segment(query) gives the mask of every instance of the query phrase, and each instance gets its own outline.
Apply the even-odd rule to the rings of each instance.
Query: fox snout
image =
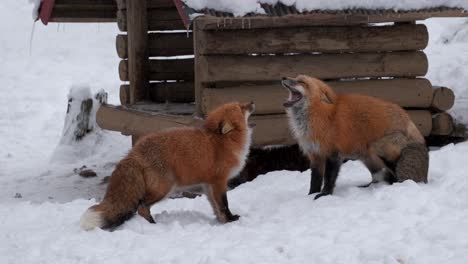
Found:
[[[284,87],[289,89],[297,85],[297,81],[294,80],[294,79],[287,77],[282,77],[282,81],[281,82],[283,86]]]
[[[255,104],[252,100],[247,106],[247,109],[251,115],[255,110]]]
[[[283,77],[281,82],[283,87],[285,87],[289,92],[289,96],[288,100],[284,103],[283,102],[283,106],[287,108],[291,107],[301,100],[302,100],[303,96],[303,88],[302,91],[298,90],[299,83],[294,79],[286,77]]]

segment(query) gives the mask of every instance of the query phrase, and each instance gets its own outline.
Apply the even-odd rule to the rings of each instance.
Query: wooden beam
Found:
[[[201,54],[201,50],[202,46],[206,44],[206,38],[205,31],[201,30],[198,25],[198,20],[195,20],[193,24],[194,46],[194,64],[198,66],[194,68],[195,79],[194,83],[195,85],[194,90],[195,88],[195,115],[199,116],[203,115],[202,105],[203,91],[204,85],[202,84],[203,76],[208,76],[208,71],[207,65],[201,62],[206,60],[204,60]]]
[[[205,69],[200,72],[199,80],[203,83],[208,83],[224,81],[272,81],[279,80],[285,76],[295,76],[298,74],[308,74],[323,79],[334,79],[352,77],[403,77],[424,76],[428,68],[428,63],[426,55],[422,52],[416,52],[361,53],[343,54],[304,55],[284,56],[200,56],[196,66]]]
[[[199,126],[202,122],[202,120],[196,119],[189,115],[180,115],[160,114],[156,113],[152,114],[119,106],[107,105],[103,105],[98,110],[96,116],[96,120],[99,126],[102,128],[115,131],[119,131],[125,135],[133,135],[140,136],[152,132],[174,127],[195,126]]]
[[[147,0],[147,6],[149,9],[160,8],[168,8],[175,7],[174,0]],[[113,0],[111,1],[115,1],[119,10],[126,9],[126,0]],[[79,1],[81,0],[77,0],[75,1]],[[91,1],[93,0],[89,0],[87,1]],[[106,0],[108,1],[110,0]]]
[[[194,102],[194,86],[193,82],[163,82],[159,83],[150,83],[150,99],[154,102],[169,102],[186,103],[190,103]]]
[[[128,64],[127,79],[130,83],[130,105],[147,98],[148,90],[147,91],[148,81],[148,38],[147,1],[145,0],[135,0],[133,1],[127,1],[128,25],[128,55],[129,59],[125,62]]]
[[[423,20],[433,17],[468,17],[468,12],[461,9],[453,9],[451,10],[439,11],[439,10],[419,12],[389,12],[370,14],[360,14],[356,13],[350,14],[344,12],[336,14],[330,13],[314,13],[298,15],[270,16],[236,17],[237,18],[225,17],[221,17],[205,16],[197,18],[199,22],[199,28],[203,30],[225,30],[263,28],[294,27],[306,26],[351,25],[356,25],[372,23],[399,22]]]
[[[176,80],[193,81],[194,77],[194,59],[170,59],[168,60],[149,60],[148,65],[149,70],[147,78],[154,81],[161,80],[163,81],[168,80]],[[122,60],[119,65],[119,74],[121,81],[129,81],[128,60]]]
[[[330,53],[353,52],[397,51],[418,50],[422,50],[428,45],[428,31],[424,24],[417,25],[377,26],[331,27],[309,27],[254,29],[250,30],[226,31],[206,31],[206,40],[200,48],[200,53],[204,55],[228,54],[275,53],[308,53],[317,52]]]
[[[153,114],[137,111],[127,108],[108,105],[104,105],[99,108],[96,117],[97,123],[102,128],[121,132],[125,135],[131,135],[140,136],[152,132],[159,131],[168,128],[190,126],[200,126],[204,123],[201,119],[194,118],[190,115],[172,115],[164,113],[153,113]],[[294,144],[295,142],[290,132],[286,115],[263,115],[261,116],[252,116],[250,121],[256,124],[253,134],[253,146],[276,145],[285,145]],[[417,110],[408,112],[410,116],[424,136],[428,136],[432,128],[432,118],[429,111]]]
[[[149,83],[149,99],[153,102],[163,103],[165,102],[188,103],[194,102],[194,86],[193,82],[162,82],[158,83]],[[129,92],[129,85],[121,85],[120,90],[120,100],[122,105],[126,105],[129,104],[128,96]]]
[[[436,135],[449,135],[453,132],[454,128],[454,124],[453,119],[448,113],[444,112],[440,113],[438,113],[433,116],[433,124],[431,132],[431,134]]]
[[[126,105],[130,104],[130,85],[121,85],[120,88],[119,97],[120,95],[120,102],[122,105]]]
[[[148,33],[148,53],[149,57],[162,56],[193,55],[193,41],[192,34],[182,33]],[[117,53],[120,58],[124,59],[128,57],[128,39],[127,35],[120,34],[116,38],[116,45]]]
[[[148,30],[152,31],[167,30],[186,30],[182,20],[178,14],[176,9],[147,9],[148,17]],[[117,22],[119,30],[124,32],[127,31],[127,14],[124,9],[117,11]]]
[[[452,90],[446,87],[434,86],[433,97],[433,99],[431,105],[431,109],[434,111],[440,112],[448,110],[453,107],[453,106],[455,102],[455,96]]]
[[[346,81],[337,81],[327,82],[337,93],[354,93],[372,96],[395,103],[403,107],[416,108],[427,108],[431,105],[432,99],[432,84],[426,79],[394,79],[390,80],[368,80]],[[245,102],[254,101],[256,105],[256,114],[273,114],[284,113],[283,103],[288,98],[288,91],[282,87],[279,81],[270,85],[248,85],[223,88],[203,89],[202,109],[203,113],[207,113],[218,106],[231,101],[238,101]]]

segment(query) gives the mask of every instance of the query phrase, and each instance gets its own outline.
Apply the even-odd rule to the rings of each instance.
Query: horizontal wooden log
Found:
[[[70,8],[63,9],[55,7],[52,9],[52,14],[49,22],[58,22],[81,23],[85,23],[108,22],[116,22],[116,10],[110,9],[77,9],[77,10]]]
[[[185,30],[185,27],[176,9],[148,9],[148,28],[150,31],[167,30]],[[118,10],[117,13],[117,22],[119,30],[125,32],[127,31],[127,15],[125,10]]]
[[[117,8],[116,4],[116,0],[55,0],[54,5],[55,6],[95,6],[102,5],[111,6],[115,8]]]
[[[140,136],[152,132],[174,127],[195,126],[202,126],[202,120],[194,118],[190,115],[172,115],[165,113],[148,113],[111,105],[104,105],[99,108],[96,117],[97,123],[102,128],[121,132],[126,135]],[[286,115],[263,115],[261,116],[251,116],[251,122],[256,124],[253,134],[253,142],[254,146],[276,145],[285,145],[294,144],[295,142],[290,132]],[[428,136],[432,128],[432,118],[429,111],[407,111],[424,136]]]
[[[395,103],[403,107],[414,108],[427,108],[431,105],[432,99],[432,85],[427,79],[392,79],[390,80],[369,80],[347,81],[339,81],[327,82],[337,93],[354,93],[372,96]],[[202,108],[204,114],[220,105],[232,101],[241,101],[245,102],[254,101],[256,104],[256,114],[275,114],[284,112],[283,102],[288,98],[288,92],[279,82],[269,85],[236,86],[236,87],[210,89],[208,88],[203,90]]]
[[[430,111],[426,110],[406,110],[409,115],[411,119],[415,124],[423,136],[425,137],[429,136],[432,130],[432,115]]]
[[[149,68],[148,78],[151,82],[151,80],[176,80],[193,81],[194,77],[194,63],[193,59],[170,59],[168,60],[149,60],[148,64]],[[128,76],[128,60],[122,60],[119,65],[119,76],[122,81],[129,81]]]
[[[310,26],[335,25],[356,25],[372,23],[397,22],[403,22],[423,20],[433,17],[468,17],[468,12],[459,9],[441,11],[437,10],[424,12],[392,12],[369,14],[361,13],[363,14],[349,14],[344,12],[339,14],[325,13],[315,13],[299,15],[271,16],[267,16],[239,17],[235,18],[206,16],[195,19],[195,27],[202,30],[227,30],[242,29],[265,28],[291,27]]]
[[[125,135],[133,135],[140,136],[152,132],[173,127],[195,126],[199,126],[202,120],[195,119],[190,115],[179,115],[157,114],[152,114],[123,107],[108,105],[103,105],[98,110],[96,116],[96,120],[99,126],[102,128],[115,131],[119,131]]]
[[[433,99],[431,105],[432,110],[435,111],[440,112],[448,110],[453,107],[453,106],[455,102],[455,96],[452,90],[446,87],[434,86],[433,97]]]
[[[192,34],[188,35],[185,33],[150,33],[148,36],[148,52],[150,57],[159,56],[170,56],[185,55],[189,55],[193,54],[193,39]],[[116,41],[116,45],[117,53],[120,58],[124,59],[128,57],[128,42],[127,35],[117,35]]]
[[[440,113],[438,113],[433,116],[433,124],[431,134],[436,135],[449,135],[453,132],[454,128],[454,124],[453,119],[448,113],[444,112]]]
[[[163,82],[161,83],[150,83],[149,90],[150,95],[150,99],[154,102],[166,102],[189,103],[194,102],[194,86],[193,82]]]
[[[149,91],[150,101],[160,103],[165,102],[188,103],[194,102],[194,87],[193,82],[163,82],[159,83],[150,83],[148,87]],[[120,100],[122,105],[126,105],[130,103],[129,98],[129,85],[121,85],[120,90]]]
[[[120,101],[122,105],[126,105],[130,104],[130,85],[121,85],[120,88],[120,94],[119,92],[120,97]]]
[[[174,0],[147,0],[147,7],[151,9],[156,8],[168,8],[175,7]],[[126,9],[126,0],[113,0],[111,1],[115,1],[119,10]],[[78,0],[77,0],[75,1],[80,1]],[[89,1],[91,0],[87,0]]]
[[[422,52],[415,52],[364,53],[344,54],[299,55],[289,56],[199,56],[196,67],[200,67],[199,80],[203,83],[226,81],[272,81],[279,80],[285,76],[295,76],[298,74],[308,74],[323,79],[334,79],[352,77],[401,77],[424,76],[428,68],[428,63],[426,55]]]
[[[200,54],[206,55],[221,54],[280,53],[306,53],[317,52],[330,53],[353,52],[395,51],[418,50],[422,50],[427,46],[428,40],[428,31],[424,24],[416,25],[374,26],[339,27],[311,27],[260,29],[233,31],[205,31],[205,40],[199,44]]]

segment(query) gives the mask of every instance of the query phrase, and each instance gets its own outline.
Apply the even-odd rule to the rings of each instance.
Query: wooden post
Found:
[[[204,49],[205,43],[205,35],[203,30],[199,29],[198,25],[198,21],[196,18],[193,24],[193,31],[194,37],[193,35],[194,45],[194,65],[196,65],[194,68],[195,100],[195,104],[196,106],[195,111],[195,115],[199,116],[203,116],[202,107],[203,90],[202,81],[205,77],[202,77],[206,74],[207,68],[199,63],[203,59],[201,55]]]
[[[147,49],[148,41],[148,30],[147,7],[147,0],[134,0],[126,2],[127,12],[128,48],[128,72],[130,84],[130,104],[133,104],[139,101],[145,100],[148,96],[148,80],[147,75],[148,53]]]

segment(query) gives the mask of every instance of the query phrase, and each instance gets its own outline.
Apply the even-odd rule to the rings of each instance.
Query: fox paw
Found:
[[[232,215],[227,217],[227,222],[231,222],[236,221],[241,217],[238,215]]]
[[[314,198],[314,200],[316,200],[321,197],[324,196],[331,195],[328,193],[322,193],[324,192],[317,194]]]

